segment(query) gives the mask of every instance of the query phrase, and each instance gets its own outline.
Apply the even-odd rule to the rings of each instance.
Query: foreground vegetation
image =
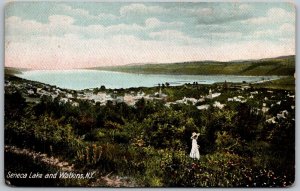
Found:
[[[295,56],[287,56],[283,57],[273,58],[259,60],[241,61],[224,62],[210,61],[201,61],[189,62],[166,64],[156,64],[136,65],[132,65],[113,67],[104,67],[94,68],[94,69],[135,73],[165,74],[176,74],[199,75],[248,75],[257,76],[274,75],[285,76],[290,75],[294,75],[295,71]]]
[[[26,102],[27,94],[20,90],[5,91],[5,144],[30,149],[63,159],[75,165],[76,171],[98,170],[102,176],[111,173],[123,177],[129,176],[135,180],[138,186],[199,187],[283,187],[291,185],[294,181],[295,171],[295,111],[290,107],[295,105],[295,100],[286,95],[295,94],[294,90],[274,90],[272,100],[263,100],[270,95],[264,87],[252,87],[248,90],[228,89],[222,85],[204,85],[192,84],[177,87],[164,87],[162,91],[169,95],[169,99],[179,99],[187,95],[197,97],[210,88],[219,90],[222,94],[217,100],[224,103],[227,98],[236,95],[246,96],[250,91],[257,91],[262,92],[254,100],[243,103],[239,102],[226,102],[226,106],[222,109],[212,107],[214,99],[203,102],[212,106],[207,110],[198,110],[196,106],[191,104],[177,104],[167,107],[162,100],[149,101],[141,99],[133,106],[129,106],[124,103],[114,104],[110,102],[102,106],[89,101],[79,100],[79,106],[73,106],[68,102],[64,103],[45,95],[37,102]],[[30,159],[19,158],[6,152],[6,171],[23,169],[32,171],[37,169],[48,170],[39,164],[31,164]],[[287,110],[289,114],[273,123],[266,123],[266,114],[259,112],[255,109],[264,102],[271,104],[279,101],[283,103],[269,109],[268,115],[276,115],[279,111]],[[199,141],[201,157],[199,161],[188,158],[191,147],[191,132],[200,132]],[[47,181],[48,186],[100,186],[84,180],[73,180],[71,181]],[[24,185],[26,181],[9,179],[13,185]],[[40,186],[41,180],[31,180],[30,184]],[[149,88],[144,91],[150,91],[156,88]],[[141,87],[134,90],[141,91]],[[11,78],[12,82],[17,79]],[[32,83],[24,80],[25,83]]]

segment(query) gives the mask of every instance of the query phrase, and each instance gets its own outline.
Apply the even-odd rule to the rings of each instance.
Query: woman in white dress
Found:
[[[196,134],[198,133],[193,132],[191,137],[192,141],[192,146],[190,154],[190,157],[194,159],[200,159],[200,155],[198,147],[199,147],[197,143],[198,135],[199,137],[200,133]]]

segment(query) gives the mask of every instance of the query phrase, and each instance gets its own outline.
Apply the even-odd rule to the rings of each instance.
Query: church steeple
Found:
[[[160,87],[159,92],[159,97],[162,97],[162,91]]]
[[[212,91],[213,90],[209,89],[209,93],[208,98],[211,99],[212,99]]]

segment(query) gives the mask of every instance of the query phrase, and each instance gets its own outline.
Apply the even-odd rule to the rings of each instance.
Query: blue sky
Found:
[[[198,60],[216,60],[223,61],[247,59],[255,59],[295,54],[295,7],[289,3],[206,3],[202,2],[192,3],[97,3],[63,2],[14,2],[6,5],[5,12],[5,56],[6,66],[21,67],[40,69],[64,69],[137,63],[165,63]]]

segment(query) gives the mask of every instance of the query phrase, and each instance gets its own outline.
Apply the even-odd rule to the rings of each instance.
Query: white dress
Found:
[[[197,140],[193,138],[192,141],[192,146],[190,154],[190,157],[193,158],[200,159],[200,154],[198,148]]]

